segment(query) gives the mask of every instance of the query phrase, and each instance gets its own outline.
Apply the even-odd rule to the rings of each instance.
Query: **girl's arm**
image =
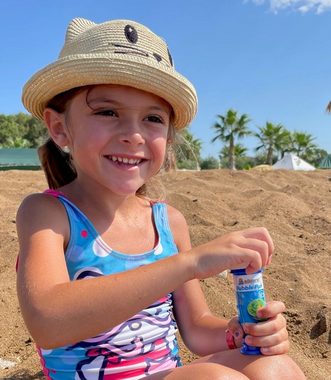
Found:
[[[200,356],[204,356],[209,354],[228,349],[225,336],[225,330],[229,328],[233,332],[238,332],[238,337],[234,338],[238,347],[240,346],[244,333],[237,319],[232,317],[231,321],[216,317],[212,314],[207,304],[198,280],[194,279],[185,283],[174,291],[174,296],[175,310],[176,318],[183,341],[190,350]],[[261,352],[266,355],[282,354],[287,352],[289,348],[288,335],[286,328],[286,322],[281,313],[285,310],[284,304],[281,302],[273,301],[259,311],[261,318],[268,318],[267,321],[256,324],[247,325],[245,328],[247,335],[245,339],[248,344],[262,347]],[[170,223],[176,243],[180,251],[186,252],[188,256],[195,250],[190,250],[191,246],[188,228],[185,219],[181,213],[168,206]],[[242,246],[248,246],[253,247],[257,242],[251,241],[245,243],[241,238],[246,234],[245,230],[234,233],[238,236],[232,236],[232,243],[227,245],[223,242],[224,246],[219,241],[223,239],[217,239],[221,252],[226,246],[228,250],[235,249],[240,251]],[[263,237],[263,230],[256,229],[255,234],[264,241],[269,241],[269,236]],[[267,245],[271,255],[273,248],[272,242],[270,240]],[[270,255],[268,262],[270,262]]]
[[[25,322],[33,338],[41,348],[51,348],[69,344],[91,337],[108,330],[134,315],[191,278],[193,271],[190,264],[185,255],[178,255],[150,265],[142,266],[137,269],[113,275],[70,282],[64,258],[64,246],[69,234],[69,227],[65,209],[57,199],[44,194],[36,194],[27,198],[22,204],[17,215],[17,227],[20,247],[17,286],[20,305]]]

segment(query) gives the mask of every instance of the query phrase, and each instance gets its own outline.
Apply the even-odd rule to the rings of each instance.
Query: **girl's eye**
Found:
[[[96,115],[104,116],[115,117],[118,115],[114,111],[110,109],[105,109],[107,110],[100,110],[95,112]]]
[[[163,119],[159,116],[155,115],[150,115],[146,117],[147,120],[154,123],[158,123],[162,124],[164,123]]]

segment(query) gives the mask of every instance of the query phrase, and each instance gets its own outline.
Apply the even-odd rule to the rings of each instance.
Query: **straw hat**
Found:
[[[73,88],[87,85],[100,84],[118,84],[134,87],[157,95],[165,100],[172,106],[175,115],[174,126],[178,129],[184,128],[191,122],[197,112],[197,96],[193,85],[184,77],[175,71],[170,53],[164,40],[142,25],[133,21],[123,20],[115,20],[98,24],[82,18],[76,18],[70,22],[67,31],[64,46],[57,60],[36,73],[25,85],[23,89],[22,100],[24,105],[29,112],[39,119],[43,119],[43,112],[49,101],[56,95]]]

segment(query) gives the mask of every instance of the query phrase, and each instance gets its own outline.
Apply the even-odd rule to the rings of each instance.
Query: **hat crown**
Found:
[[[28,80],[23,89],[22,100],[27,110],[39,119],[43,119],[43,114],[51,99],[58,95],[71,89],[86,86],[105,84],[119,85],[133,87],[156,95],[168,102],[173,110],[174,117],[172,121],[175,128],[181,129],[188,125],[196,114],[198,100],[194,86],[183,76],[175,70],[166,42],[146,27],[134,21],[124,20],[113,20],[98,24],[82,18],[76,18],[70,22],[66,32],[65,42],[58,59],[37,72]]]
[[[60,53],[59,58],[64,58],[75,55],[83,55],[96,54],[120,57],[126,59],[131,56],[136,58],[139,57],[143,59],[152,59],[153,63],[156,61],[169,67],[173,66],[172,59],[165,41],[146,27],[133,21],[127,20],[114,20],[98,24],[82,18],[76,18],[70,22],[66,34],[65,43],[63,48]]]

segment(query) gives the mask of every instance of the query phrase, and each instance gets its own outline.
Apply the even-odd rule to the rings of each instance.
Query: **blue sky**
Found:
[[[230,108],[249,115],[251,129],[256,130],[267,122],[283,124],[287,129],[307,132],[316,137],[315,143],[331,154],[331,117],[324,110],[331,97],[331,0],[169,0],[165,1],[137,0],[114,1],[110,0],[0,0],[0,24],[2,39],[0,66],[0,113],[7,114],[25,111],[20,100],[22,86],[33,73],[55,59],[61,49],[68,22],[75,17],[85,17],[97,23],[116,18],[135,20],[149,27],[167,41],[177,69],[194,83],[199,97],[199,111],[189,130],[203,142],[202,157],[212,155],[216,157],[221,148],[221,143],[210,143],[215,133],[212,127],[218,114],[223,114]],[[257,141],[253,137],[240,141],[252,151],[256,147]]]

